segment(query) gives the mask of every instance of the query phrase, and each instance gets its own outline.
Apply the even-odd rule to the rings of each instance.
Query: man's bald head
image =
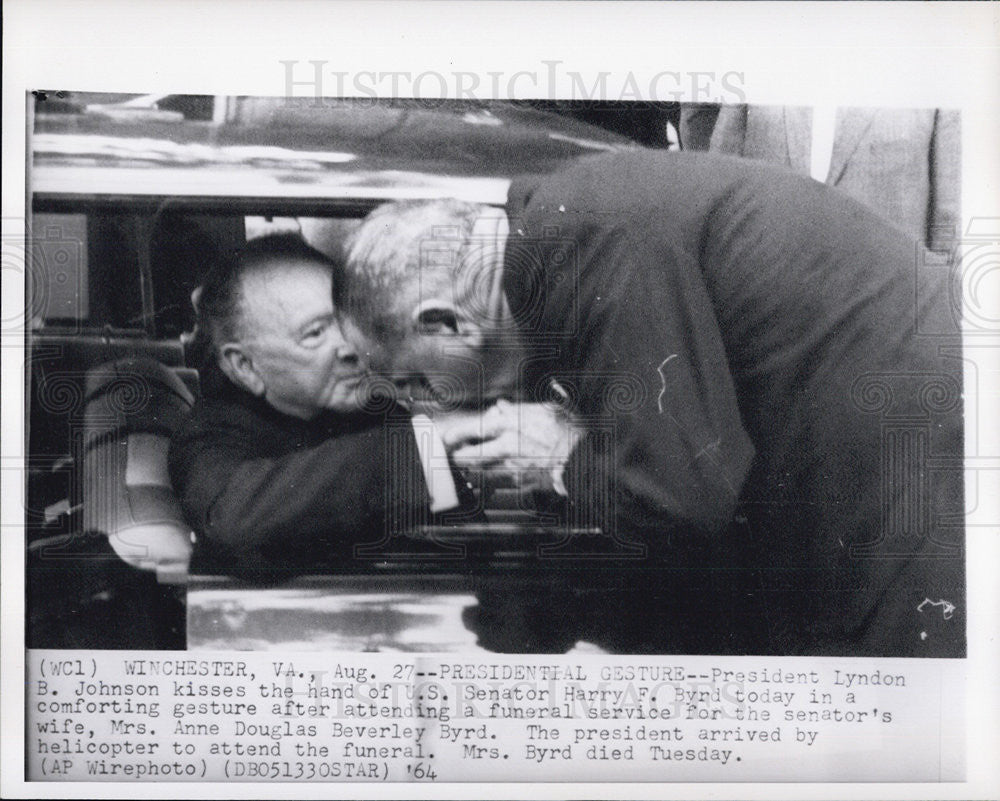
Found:
[[[263,278],[266,274],[284,269],[284,265],[290,262],[310,263],[323,266],[331,272],[334,304],[340,308],[344,300],[345,290],[345,278],[343,266],[307,244],[298,234],[285,233],[261,237],[250,241],[237,252],[213,265],[192,297],[197,312],[199,333],[204,340],[213,356],[217,356],[219,348],[227,342],[239,341],[249,333],[246,329],[242,305],[246,281],[252,276]]]

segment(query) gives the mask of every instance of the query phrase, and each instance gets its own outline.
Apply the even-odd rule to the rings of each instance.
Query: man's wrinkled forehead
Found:
[[[334,310],[332,293],[333,271],[330,266],[317,261],[293,258],[276,258],[262,261],[249,267],[244,273],[240,282],[240,306],[244,317],[249,319],[256,325],[283,325],[305,315]]]
[[[391,273],[374,274],[366,270],[352,272],[350,291],[351,299],[350,312],[383,328],[391,328],[401,333],[410,328],[415,309],[433,299],[454,306],[460,302],[456,287],[456,274],[459,242],[438,240],[421,242],[419,258],[406,263],[399,263]]]
[[[467,243],[460,236],[442,236],[435,230],[434,235],[424,238],[419,242],[416,262],[401,277],[401,286],[408,301],[421,302],[433,296],[440,296],[444,299],[458,303],[461,297],[463,262],[463,254]]]
[[[450,308],[469,321],[477,320],[497,287],[495,272],[502,257],[503,239],[506,235],[506,217],[501,209],[479,207],[477,219],[441,220],[435,224],[404,213],[395,217],[387,210],[384,223],[375,212],[349,264],[352,286],[353,309],[364,322],[376,323],[384,331],[389,328],[405,332],[421,309],[431,306]]]
[[[445,293],[458,305],[480,301],[492,288],[493,275],[502,257],[506,226],[501,226],[495,216],[484,216],[477,220],[471,232],[462,232],[451,226],[437,226],[419,242],[416,268],[409,277],[414,287],[424,291],[424,301],[427,293]]]
[[[475,268],[464,256],[468,243],[461,240],[427,237],[418,244],[414,259],[397,265],[391,273],[374,274],[365,270],[352,272],[352,295],[360,303],[355,307],[370,313],[389,317],[409,319],[417,308],[431,301],[435,301],[461,308],[469,304],[477,292],[476,281],[473,272]]]

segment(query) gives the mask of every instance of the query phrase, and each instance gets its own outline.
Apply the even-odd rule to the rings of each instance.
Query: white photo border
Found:
[[[519,73],[511,88],[519,97],[571,97],[577,77],[588,86],[609,71],[609,86],[626,88],[630,74],[640,90],[664,69],[680,73],[741,74],[740,84],[750,102],[811,105],[817,102],[875,106],[960,108],[963,134],[963,228],[974,219],[991,222],[1000,239],[1000,84],[999,5],[992,3],[646,3],[286,2],[268,5],[215,0],[176,3],[45,0],[12,0],[4,4],[3,149],[3,318],[5,327],[21,313],[23,277],[8,260],[7,245],[22,236],[25,210],[25,94],[34,89],[272,95],[286,92],[286,62],[325,62],[323,69],[351,76],[367,71],[480,75],[481,98],[492,98],[492,73],[500,72],[502,90]],[[765,798],[995,798],[1000,784],[998,649],[998,588],[989,566],[1000,564],[1000,491],[980,498],[983,525],[968,529],[969,643],[966,728],[968,781],[954,784],[715,785],[711,784],[471,785],[267,784],[269,797],[442,797],[651,798],[728,797]],[[24,348],[5,330],[1,351],[3,376],[2,527],[0,558],[2,602],[2,796],[7,797],[135,797],[134,784],[24,783],[23,741],[11,733],[24,732],[24,550],[22,510],[24,486]],[[997,416],[979,422],[967,453],[1000,470]],[[996,358],[976,365],[982,384],[965,387],[983,409],[1000,409]],[[258,797],[261,784],[184,784],[182,792],[193,797]],[[141,787],[148,798],[172,798],[180,785],[152,782]],[[429,96],[454,85],[427,79],[421,85]],[[714,99],[693,96],[694,83],[676,99]],[[556,81],[546,84],[552,61],[558,64]],[[1000,356],[1000,334],[989,341]],[[605,99],[640,99],[613,94]]]

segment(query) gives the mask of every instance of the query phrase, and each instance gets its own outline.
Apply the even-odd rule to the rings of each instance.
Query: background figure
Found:
[[[699,103],[689,102],[682,104],[678,124],[681,149],[686,150],[708,150],[711,136],[722,106],[717,103]]]
[[[958,233],[960,202],[960,128],[958,111],[934,110],[735,105],[724,107],[693,103],[682,110],[681,141],[686,149],[707,149],[781,164],[842,190],[865,203],[933,251],[949,253]]]

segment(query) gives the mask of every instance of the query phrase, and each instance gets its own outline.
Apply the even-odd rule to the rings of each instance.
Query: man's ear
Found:
[[[256,396],[262,396],[266,390],[263,380],[254,368],[251,358],[244,350],[242,346],[236,343],[227,343],[221,347],[219,361],[220,367],[225,375],[232,381]]]

